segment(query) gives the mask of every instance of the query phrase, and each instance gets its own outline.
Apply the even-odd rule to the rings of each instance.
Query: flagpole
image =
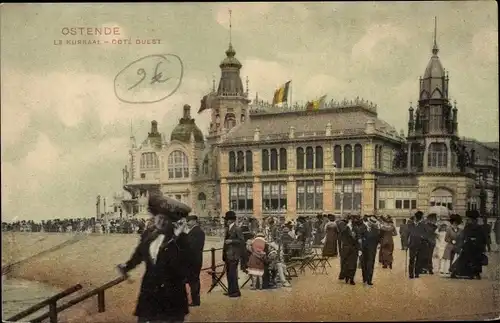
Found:
[[[291,111],[293,101],[292,100],[293,96],[292,98],[292,92],[293,88],[292,81],[290,81],[290,101],[289,108]]]

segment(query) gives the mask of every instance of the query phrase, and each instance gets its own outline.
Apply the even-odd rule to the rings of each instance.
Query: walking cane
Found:
[[[405,249],[405,277],[407,274],[408,266],[407,261],[408,263],[408,249]]]

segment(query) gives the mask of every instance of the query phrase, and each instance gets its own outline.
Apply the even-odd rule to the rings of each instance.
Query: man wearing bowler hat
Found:
[[[227,296],[232,297],[240,297],[241,295],[238,282],[238,264],[243,254],[245,243],[242,230],[235,224],[236,220],[236,215],[232,210],[225,213],[225,221],[226,231],[223,252],[223,261],[225,262],[228,287],[228,291]]]
[[[136,309],[134,315],[138,317],[138,323],[151,323],[184,322],[185,316],[189,313],[187,296],[185,286],[188,270],[193,266],[188,238],[185,232],[185,218],[190,211],[189,207],[175,200],[164,197],[159,194],[151,194],[149,200],[148,210],[154,217],[154,227],[144,232],[130,260],[118,266],[118,269],[123,276],[127,277],[129,272],[143,262],[147,265],[142,281]]]
[[[189,306],[200,306],[200,274],[203,262],[203,251],[205,243],[205,234],[201,228],[198,224],[198,217],[195,215],[190,215],[186,218],[187,222],[187,231],[188,239],[190,246],[190,250],[192,254],[192,259],[191,268],[189,268],[188,279],[188,283],[190,287],[190,290],[192,302]]]

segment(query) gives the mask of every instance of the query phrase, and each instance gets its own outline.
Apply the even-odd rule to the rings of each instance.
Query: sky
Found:
[[[199,128],[207,134],[210,111],[197,115],[201,97],[212,88],[212,80],[220,77],[219,65],[229,44],[229,9],[232,10],[232,43],[242,66],[241,74],[243,81],[248,76],[250,97],[269,100],[278,85],[292,79],[293,101],[305,102],[325,94],[335,100],[363,98],[378,104],[379,117],[393,125],[397,130],[406,129],[409,104],[417,102],[419,81],[431,56],[435,15],[437,19],[437,39],[440,59],[450,78],[450,98],[457,101],[460,136],[472,137],[482,141],[498,141],[498,29],[497,2],[429,2],[233,3],[23,4],[4,4],[0,7],[1,21],[1,98],[2,220],[90,217],[95,215],[96,194],[107,197],[109,205],[114,193],[122,190],[122,169],[128,162],[129,138],[132,132],[141,143],[147,135],[151,120],[157,120],[159,129],[168,138],[181,116],[183,104],[191,104]],[[124,68],[141,57],[171,53],[182,59],[183,79],[177,91],[164,100],[154,103],[134,104],[123,102],[114,94],[114,77]],[[160,39],[160,44],[133,44],[69,45],[66,40],[98,40],[129,39]],[[86,36],[62,35],[72,27],[118,28],[120,36]],[[152,87],[140,92],[148,98],[160,97],[165,89]]]

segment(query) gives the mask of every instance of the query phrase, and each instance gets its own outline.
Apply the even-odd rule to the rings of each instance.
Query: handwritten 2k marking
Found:
[[[129,64],[116,75],[114,82],[114,87],[115,95],[121,102],[136,104],[153,103],[161,101],[175,93],[181,84],[183,76],[183,63],[179,56],[172,54],[167,54],[163,55],[151,55],[143,57]],[[141,96],[141,90],[151,90],[153,89],[161,94],[161,97],[153,98],[144,97],[144,92]],[[124,88],[123,84],[130,84],[130,75],[129,71],[137,68],[135,74],[140,77],[130,85]],[[154,69],[143,66],[150,66],[156,62]],[[146,91],[146,95],[150,95],[150,91]],[[129,91],[136,89],[133,93]],[[173,57],[173,60],[168,59]]]

